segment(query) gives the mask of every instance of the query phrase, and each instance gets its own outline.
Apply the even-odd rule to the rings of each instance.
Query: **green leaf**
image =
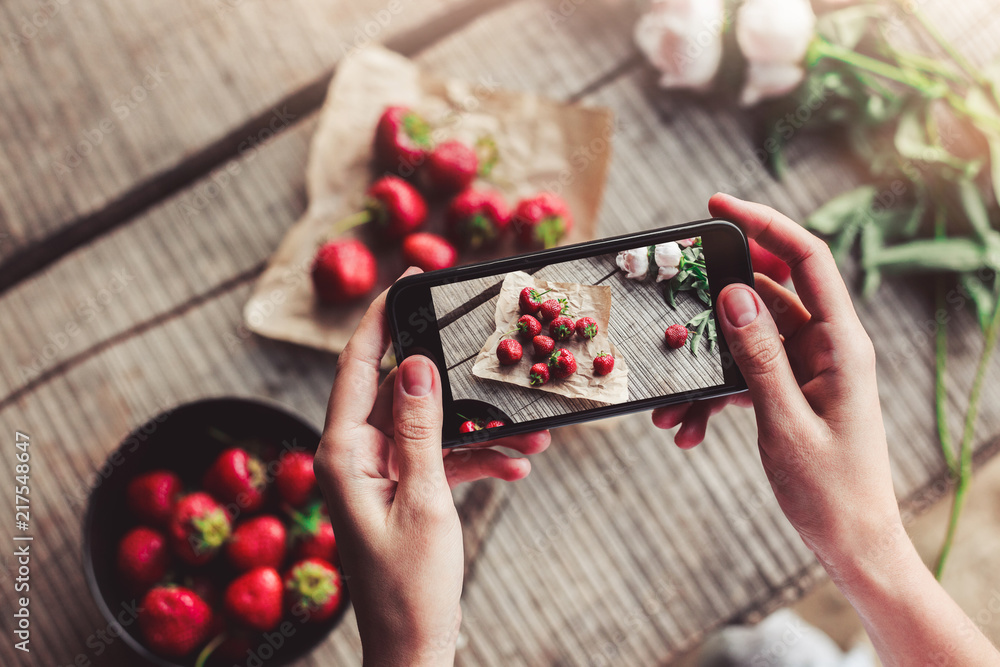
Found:
[[[983,281],[977,273],[965,273],[960,276],[960,283],[973,302],[981,328],[985,331],[989,324],[995,305],[995,299],[994,292]]]
[[[973,182],[967,179],[960,179],[958,185],[960,198],[968,220],[976,235],[984,242],[988,241],[992,230],[986,205],[978,188]]]
[[[822,206],[806,219],[805,226],[809,229],[825,235],[831,235],[839,232],[854,221],[858,216],[871,210],[877,191],[874,185],[865,185],[836,196]]]
[[[1000,133],[983,127],[981,123],[978,127],[986,137],[989,148],[989,155],[991,170],[991,180],[995,198],[1000,202]],[[997,106],[1000,106],[1000,75],[994,86],[998,100],[992,103],[988,95],[981,88],[973,88],[966,97],[966,102],[970,110],[983,115],[997,118]]]
[[[959,272],[972,271],[988,265],[988,256],[986,248],[981,244],[970,239],[960,238],[931,239],[918,240],[883,248],[863,260],[864,269],[876,268],[898,272],[915,271],[948,271]]]
[[[967,178],[973,178],[981,170],[982,164],[977,161],[967,161],[956,157],[939,144],[932,143],[927,134],[927,128],[920,111],[911,107],[901,115],[894,137],[895,148],[903,157],[918,161],[943,165],[957,171],[960,176]]]
[[[881,270],[874,266],[869,266],[872,262],[872,257],[877,257],[884,247],[884,240],[883,231],[876,222],[871,221],[864,225],[861,231],[861,248],[862,264],[865,268],[862,289],[862,293],[865,298],[871,297],[877,290],[881,282],[882,274]]]

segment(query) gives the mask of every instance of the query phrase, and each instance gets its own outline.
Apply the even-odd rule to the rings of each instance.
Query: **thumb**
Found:
[[[393,407],[393,436],[399,470],[400,487],[413,486],[426,488],[428,484],[448,487],[443,464],[441,436],[443,417],[440,379],[436,366],[424,356],[407,357],[400,365],[395,380]]]
[[[812,412],[794,376],[776,325],[757,293],[747,285],[738,284],[725,287],[719,297],[720,324],[722,332],[734,361],[744,376],[760,427],[793,423]]]

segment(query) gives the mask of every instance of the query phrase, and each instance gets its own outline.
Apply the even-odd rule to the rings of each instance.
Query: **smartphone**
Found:
[[[672,404],[740,392],[747,388],[722,336],[713,305],[723,287],[731,283],[754,284],[747,239],[738,226],[724,220],[712,219],[405,277],[394,283],[387,296],[387,314],[397,361],[420,353],[433,361],[441,373],[444,411],[443,444],[446,448]]]

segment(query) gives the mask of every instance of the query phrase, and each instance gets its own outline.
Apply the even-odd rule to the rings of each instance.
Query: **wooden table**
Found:
[[[633,11],[597,2],[555,4],[536,0],[431,0],[427,2],[336,0],[217,0],[213,2],[10,0],[0,7],[0,103],[5,121],[0,149],[0,430],[8,444],[0,468],[8,481],[14,476],[13,441],[18,430],[32,436],[31,656],[13,650],[10,634],[0,645],[3,664],[132,664],[134,659],[100,616],[81,575],[81,521],[87,495],[108,453],[130,428],[162,409],[197,397],[234,394],[272,397],[320,423],[336,365],[329,355],[253,337],[241,324],[241,306],[279,239],[304,209],[303,173],[316,110],[336,64],[372,42],[386,43],[435,72],[612,108],[617,117],[613,162],[599,228],[602,236],[704,217],[707,196],[720,189],[772,204],[798,218],[858,181],[836,150],[820,138],[796,137],[785,181],[775,183],[757,161],[748,121],[739,110],[661,92],[632,44]],[[734,409],[715,418],[703,448],[682,453],[643,414],[561,431],[528,480],[515,485],[480,483],[457,497],[466,528],[469,563],[458,661],[468,665],[654,664],[667,662],[722,623],[754,618],[803,594],[823,573],[774,504],[757,457],[752,414]],[[924,287],[898,280],[858,307],[879,351],[879,377],[897,492],[906,513],[916,512],[945,493],[944,468],[933,431],[932,303]],[[986,62],[998,53],[998,15],[985,0],[963,3],[927,0],[925,10],[975,61]],[[964,308],[953,316],[949,403],[958,421],[982,339]],[[360,648],[352,616],[304,664],[358,664]],[[976,456],[990,456],[1000,443],[1000,383],[988,381]],[[5,548],[0,588],[5,611],[14,607],[13,559]],[[4,535],[15,534],[13,507],[0,514]]]

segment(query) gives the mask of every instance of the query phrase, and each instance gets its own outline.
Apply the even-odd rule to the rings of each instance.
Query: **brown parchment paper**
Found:
[[[496,330],[487,340],[477,356],[471,371],[476,377],[510,383],[527,388],[532,391],[543,391],[571,398],[586,399],[610,404],[627,402],[628,398],[628,365],[607,335],[612,296],[610,287],[546,281],[535,278],[521,271],[508,274],[502,285],[495,313]],[[523,344],[524,354],[519,363],[507,366],[501,365],[496,355],[496,348],[504,333],[511,331],[520,317],[519,306],[519,292],[529,285],[541,290],[552,290],[542,298],[568,298],[570,315],[575,319],[586,316],[594,317],[598,325],[598,333],[594,339],[585,341],[574,335],[571,339],[556,343],[556,349],[565,348],[573,354],[577,363],[577,372],[564,379],[552,379],[544,385],[532,387],[529,380],[530,367],[539,360],[534,358],[531,343]],[[599,377],[593,373],[593,359],[602,351],[611,353],[615,358],[615,367],[609,375]],[[543,323],[543,334],[548,335],[547,323]]]
[[[336,352],[342,351],[372,299],[347,306],[325,306],[315,301],[310,274],[313,257],[335,222],[362,208],[365,191],[374,177],[371,166],[374,129],[384,108],[390,104],[410,105],[435,126],[433,140],[457,138],[472,144],[483,135],[493,136],[501,156],[491,176],[494,182],[478,184],[502,190],[512,207],[518,199],[545,189],[560,193],[570,206],[575,224],[565,243],[592,240],[609,161],[613,120],[609,110],[557,103],[537,95],[500,90],[497,82],[486,78],[477,82],[438,79],[421,71],[415,63],[397,54],[372,46],[341,63],[329,89],[312,142],[306,176],[309,205],[304,215],[288,232],[256,284],[243,312],[247,328],[261,335]],[[363,227],[353,231],[369,243],[379,263],[379,283],[370,298],[389,286],[405,269],[398,247],[386,247],[366,236]],[[511,241],[490,249],[490,254],[462,257],[469,262],[516,253]],[[443,204],[431,209],[427,230],[441,233]],[[392,365],[391,353],[382,365]]]

